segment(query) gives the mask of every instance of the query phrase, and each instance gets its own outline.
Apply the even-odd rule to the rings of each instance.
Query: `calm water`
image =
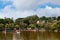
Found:
[[[5,35],[0,32],[0,40],[60,40],[60,33],[56,32],[21,32],[20,34],[12,33],[8,33]]]

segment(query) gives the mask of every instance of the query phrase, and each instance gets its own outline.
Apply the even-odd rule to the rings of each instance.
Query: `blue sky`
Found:
[[[22,18],[33,15],[38,15],[39,17],[44,16],[48,16],[46,17],[53,16],[60,16],[60,0],[0,0],[0,18],[9,17],[7,18],[12,18],[13,17],[14,19],[18,18]]]

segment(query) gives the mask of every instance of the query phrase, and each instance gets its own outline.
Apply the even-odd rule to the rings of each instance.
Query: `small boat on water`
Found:
[[[14,33],[20,34],[21,32],[18,30],[13,30]]]
[[[20,34],[20,31],[18,30],[15,31],[17,32],[15,33]]]
[[[15,27],[13,31],[13,32],[19,34],[20,34],[20,30],[17,30]]]

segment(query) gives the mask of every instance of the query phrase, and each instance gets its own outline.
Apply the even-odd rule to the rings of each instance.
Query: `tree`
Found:
[[[1,32],[3,27],[4,29],[4,24],[0,23],[0,30]]]
[[[59,17],[58,15],[57,20],[60,20],[60,16]]]
[[[52,17],[52,20],[56,20],[57,18],[56,17]]]
[[[47,17],[44,16],[40,17],[40,20],[46,20],[46,18]]]
[[[60,30],[60,20],[56,22],[58,23],[56,25],[59,32]]]
[[[28,20],[24,23],[28,22],[26,23],[32,24],[37,22],[38,19],[39,21],[39,17],[36,15],[32,15],[34,16],[31,16],[24,18],[24,20]]]
[[[35,29],[36,25],[35,24],[31,24],[29,25],[31,29]]]
[[[22,23],[21,21],[19,25],[21,29],[23,29],[27,27],[27,24],[23,22]]]
[[[17,18],[15,21],[16,24],[20,24],[20,22],[23,22],[23,18]]]
[[[15,23],[9,23],[9,28],[13,29],[14,27],[15,29]]]
[[[46,24],[41,20],[39,21],[37,21],[36,28],[37,26],[38,30],[42,28],[44,28],[44,24]]]
[[[4,19],[6,25],[6,23],[10,24],[8,23],[14,23],[13,19],[7,18]]]
[[[5,28],[9,28],[9,24],[5,24]]]
[[[48,31],[54,28],[54,27],[50,25],[54,24],[50,22],[47,22],[45,25],[46,30]]]
[[[0,23],[5,24],[5,20],[0,18]]]
[[[16,23],[15,28],[19,29],[20,26],[17,24]]]
[[[60,19],[59,21],[55,21],[51,26],[51,29],[54,29],[55,31],[55,29],[59,31],[60,29]]]
[[[60,30],[60,20],[58,21],[57,21],[55,25],[54,25],[59,32]]]

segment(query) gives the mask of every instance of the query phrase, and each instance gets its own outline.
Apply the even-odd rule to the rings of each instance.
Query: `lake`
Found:
[[[60,40],[60,33],[58,32],[33,32],[29,31],[26,31],[22,32],[20,34],[14,33],[8,33],[5,35],[4,33],[3,35],[1,31],[0,33],[0,40]]]

